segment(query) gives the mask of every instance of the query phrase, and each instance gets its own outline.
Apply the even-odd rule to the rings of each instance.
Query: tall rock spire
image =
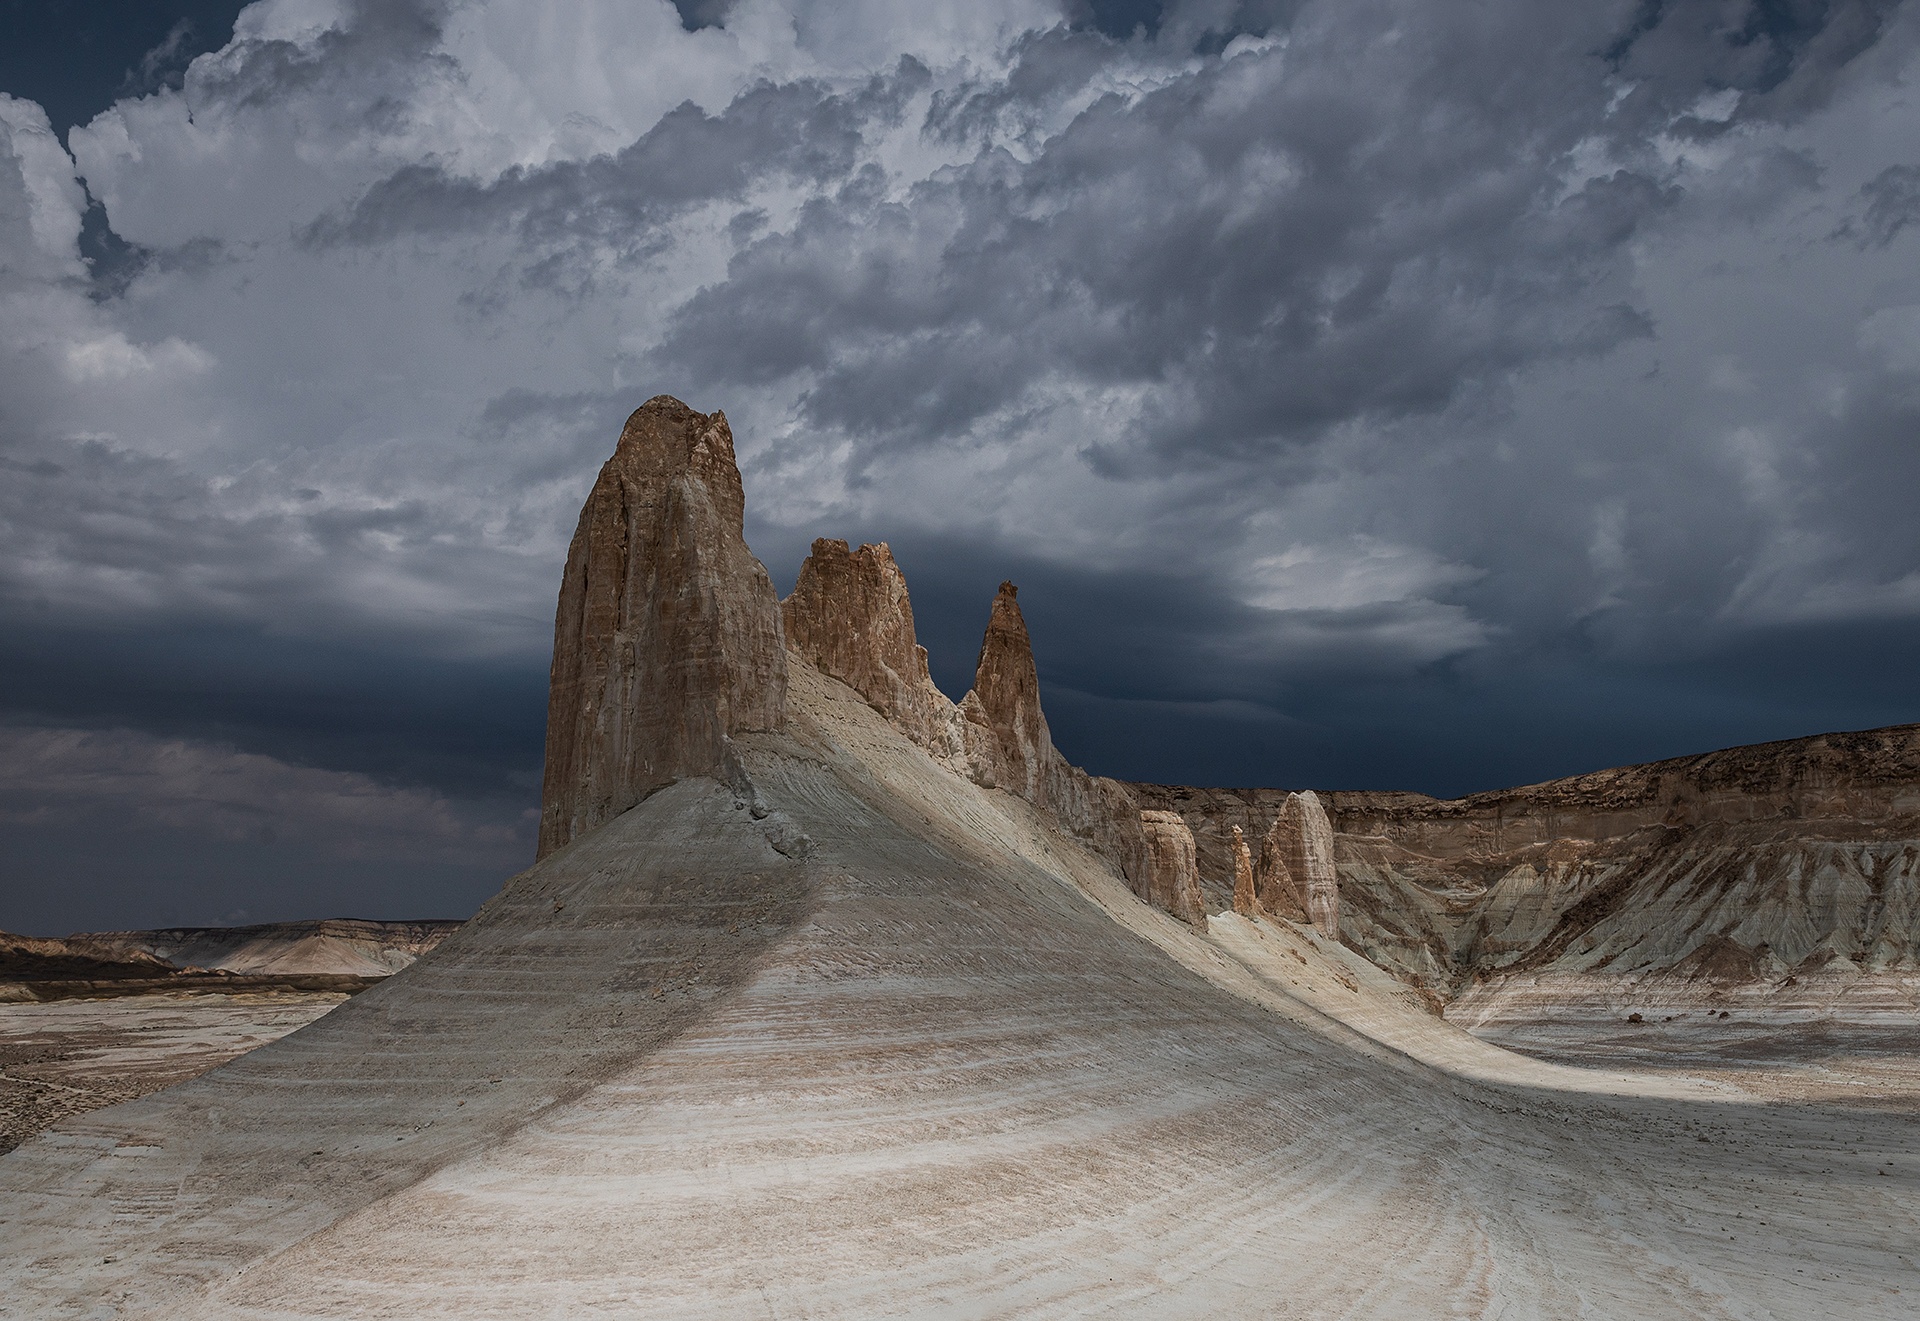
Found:
[[[1256,892],[1252,857],[1241,828],[1236,825],[1231,829],[1235,880],[1233,900],[1234,911],[1241,915],[1251,917],[1257,914]]]
[[[786,673],[780,614],[769,575],[743,542],[744,496],[725,414],[702,414],[664,394],[648,401],[630,416],[582,511],[570,549],[556,614],[539,849],[542,857],[617,815],[665,783],[721,769],[729,735],[785,726]]]
[[[978,658],[973,691],[998,744],[1000,785],[1041,808],[1049,806],[1048,771],[1055,755],[1047,723],[1041,709],[1038,677],[1029,637],[1017,600],[1017,588],[1010,582],[1000,584]]]
[[[820,538],[801,567],[794,591],[780,606],[788,645],[827,675],[848,684],[898,728],[935,753],[946,754],[958,746],[953,706],[931,681],[926,649],[918,645],[906,582],[886,543],[864,544],[852,551],[847,541]]]
[[[1273,913],[1295,920],[1309,922],[1325,936],[1337,937],[1339,916],[1338,878],[1333,858],[1333,830],[1318,796],[1310,790],[1290,793],[1268,834],[1262,852],[1258,891],[1259,902]]]

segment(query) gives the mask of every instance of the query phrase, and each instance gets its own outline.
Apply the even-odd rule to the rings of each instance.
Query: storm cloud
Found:
[[[1920,54],[1912,5],[1831,0],[1644,0],[1576,6],[1353,3],[981,4],[470,0],[407,4],[268,0],[243,11],[229,41],[65,134],[31,100],[0,98],[0,603],[9,755],[47,770],[0,781],[0,825],[19,843],[0,885],[0,922],[56,929],[109,874],[120,923],[305,915],[470,906],[529,856],[553,593],[577,507],[625,412],[660,391],[730,415],[747,477],[750,540],[784,586],[814,535],[892,542],[942,685],[964,690],[994,583],[1020,581],[1058,742],[1093,770],[1137,779],[1461,791],[1746,741],[1920,719],[1920,526],[1920,224]]]

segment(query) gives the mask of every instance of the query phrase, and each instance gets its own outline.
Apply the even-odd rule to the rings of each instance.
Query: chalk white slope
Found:
[[[1223,1317],[1909,1317],[1920,1298],[1920,1135],[1908,1113],[1756,1105],[1745,1092],[1558,1068],[1501,1053],[1430,1017],[1373,968],[1294,929],[1219,917],[1205,936],[1143,906],[1104,867],[1013,799],[942,771],[854,696],[791,659],[792,732],[747,741],[735,782],[681,781],[517,878],[472,923],[417,964],[304,1030],[180,1088],[71,1122],[0,1161],[0,1296],[10,1315],[215,1318],[1088,1316]]]

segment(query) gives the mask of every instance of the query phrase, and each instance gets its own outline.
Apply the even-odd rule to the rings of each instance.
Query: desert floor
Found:
[[[0,1154],[64,1118],[146,1095],[186,1080],[309,1023],[348,998],[343,995],[295,993],[259,995],[155,995],[92,1000],[79,999],[40,1004],[0,1004]]]

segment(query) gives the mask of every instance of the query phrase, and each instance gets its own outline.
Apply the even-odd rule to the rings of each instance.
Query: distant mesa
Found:
[[[239,994],[268,991],[356,993],[411,965],[462,925],[457,921],[383,921],[329,919],[232,927],[199,927],[77,934],[62,938],[25,937],[0,932],[0,1003],[117,997],[158,992]]]

